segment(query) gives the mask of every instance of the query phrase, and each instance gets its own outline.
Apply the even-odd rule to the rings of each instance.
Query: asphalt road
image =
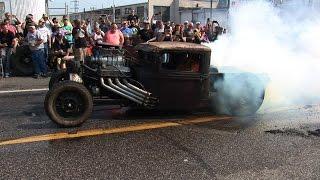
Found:
[[[320,139],[319,134],[316,130],[320,128],[320,105],[315,104],[311,105],[307,104],[279,107],[265,111],[261,111],[255,116],[243,118],[223,117],[213,115],[160,113],[127,115],[123,114],[123,110],[111,106],[95,107],[93,116],[81,127],[68,129],[60,128],[48,119],[43,108],[43,103],[46,91],[26,92],[4,92],[9,90],[22,89],[46,88],[48,79],[13,78],[0,81],[0,171],[1,179],[167,179],[320,179]],[[44,140],[37,141],[41,135],[46,135]],[[16,142],[13,144],[6,144],[6,142]]]

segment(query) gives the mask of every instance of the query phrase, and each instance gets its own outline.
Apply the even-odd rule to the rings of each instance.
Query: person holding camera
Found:
[[[16,47],[15,38],[14,34],[10,31],[9,32],[8,26],[4,23],[2,23],[1,26],[2,31],[0,33],[0,44],[1,54],[2,64],[4,68],[4,77],[7,78],[10,76],[10,58],[14,47],[15,49]]]
[[[72,35],[74,39],[74,51],[75,61],[78,62],[83,63],[86,55],[86,50],[88,43],[87,41],[88,35],[86,27],[84,24],[82,24],[80,20],[74,20],[74,27],[72,33]]]
[[[52,33],[52,28],[54,25],[53,21],[49,19],[48,15],[47,14],[43,14],[42,18],[44,22],[45,27],[48,28]]]
[[[5,15],[5,20],[9,20],[10,24],[14,26],[18,26],[16,25],[21,24],[20,20],[14,15],[12,15],[8,12],[7,12],[3,15]]]
[[[33,20],[33,16],[32,14],[28,14],[26,17],[25,21],[26,22],[22,23],[23,34],[25,38],[26,37],[29,31],[29,27],[32,26],[36,26],[36,22]]]

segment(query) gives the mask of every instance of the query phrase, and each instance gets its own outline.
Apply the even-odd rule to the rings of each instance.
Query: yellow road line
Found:
[[[75,133],[69,133],[63,132],[59,133],[49,134],[34,136],[27,137],[0,142],[0,146],[19,144],[30,143],[34,142],[47,141],[63,139],[68,139],[84,137],[112,134],[131,132],[147,130],[164,128],[195,124],[215,121],[222,120],[227,120],[232,118],[230,117],[197,117],[199,118],[195,118],[181,121],[173,122],[159,122],[149,123],[131,126],[115,128],[107,129],[99,129],[87,130],[79,131]]]

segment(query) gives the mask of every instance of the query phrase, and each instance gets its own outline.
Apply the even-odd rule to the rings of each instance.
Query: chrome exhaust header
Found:
[[[108,85],[106,85],[103,78],[100,79],[100,80],[103,87],[111,91],[111,92],[115,92],[114,93],[119,95],[130,100],[139,104],[141,105],[145,104],[143,102],[139,100],[125,94],[113,88]]]

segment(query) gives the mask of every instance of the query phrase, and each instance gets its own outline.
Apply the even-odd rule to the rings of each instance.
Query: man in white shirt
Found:
[[[31,51],[31,55],[34,67],[34,78],[38,78],[40,75],[45,76],[46,76],[47,70],[47,65],[46,67],[44,56],[45,58],[44,49],[44,45],[43,40],[41,34],[36,28],[35,26],[29,26],[28,28],[27,41],[29,45],[29,47]]]
[[[51,36],[52,32],[45,26],[45,22],[42,18],[41,20],[40,18],[38,26],[39,24],[38,30],[40,33],[43,40],[44,46],[45,57],[45,61],[46,63],[48,62],[48,58],[49,48],[51,48]]]

